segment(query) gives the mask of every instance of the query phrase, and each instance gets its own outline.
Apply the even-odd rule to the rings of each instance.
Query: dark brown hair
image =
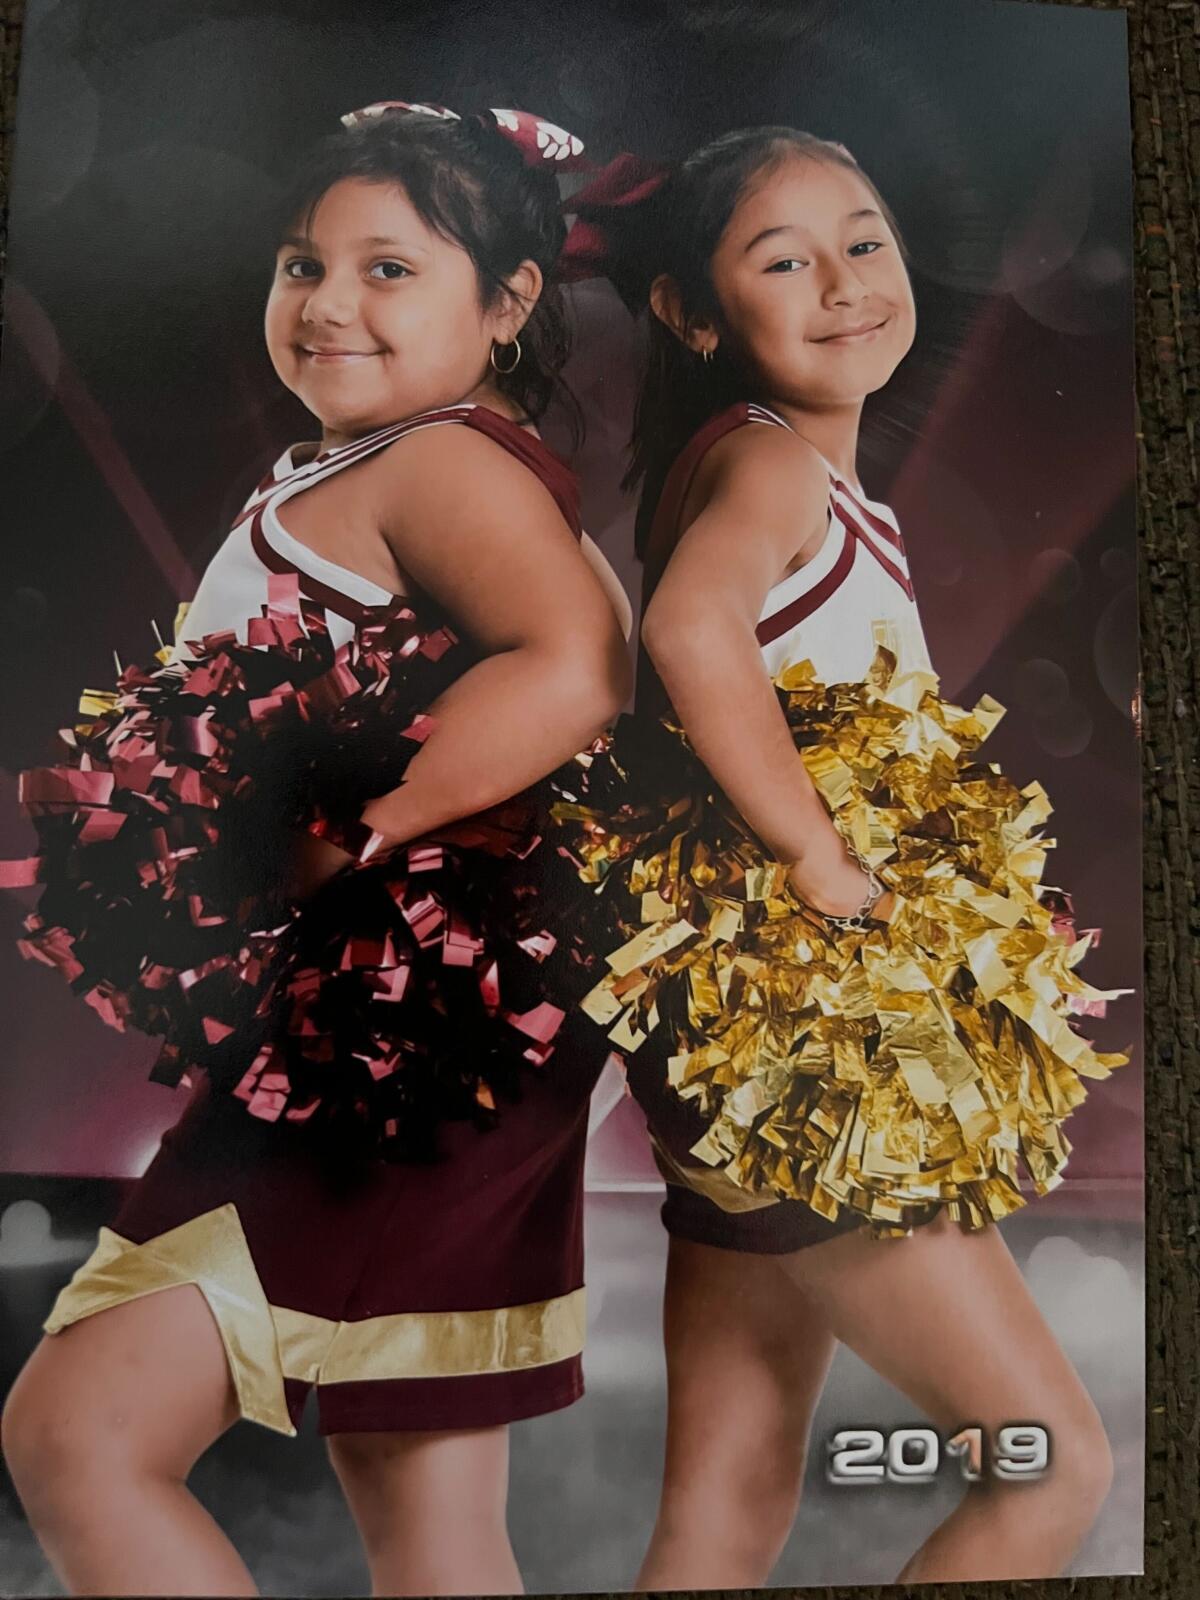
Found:
[[[415,112],[383,115],[327,136],[310,153],[293,177],[280,212],[279,237],[300,223],[306,231],[319,200],[338,182],[351,178],[401,187],[424,222],[467,252],[475,268],[485,310],[510,293],[505,282],[525,259],[537,263],[546,284],[520,334],[522,357],[513,372],[495,374],[496,386],[533,419],[541,416],[558,390],[574,410],[558,376],[571,349],[560,289],[552,279],[566,234],[554,172],[528,167],[514,145],[485,120],[467,116],[460,120]]]
[[[753,184],[794,153],[853,171],[869,187],[903,254],[903,242],[890,208],[844,146],[786,126],[764,126],[730,132],[688,156],[654,198],[643,206],[624,250],[626,265],[634,262],[643,307],[654,279],[665,274],[677,285],[686,326],[702,318],[723,327],[723,318],[711,278],[711,259],[740,199]],[[644,372],[636,407],[626,488],[641,485],[637,522],[638,553],[642,555],[666,475],[677,456],[705,422],[736,402],[755,398],[757,375],[749,370],[734,338],[722,338],[711,362],[705,362],[655,316],[650,315]]]

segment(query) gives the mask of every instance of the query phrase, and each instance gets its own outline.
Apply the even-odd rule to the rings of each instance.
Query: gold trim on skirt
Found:
[[[687,1189],[710,1201],[725,1213],[738,1214],[757,1210],[777,1204],[780,1198],[772,1193],[760,1194],[752,1193],[738,1186],[723,1170],[705,1167],[683,1165],[666,1149],[651,1130],[650,1137],[653,1154],[660,1173],[667,1184]]]
[[[229,1203],[136,1246],[107,1228],[101,1228],[96,1249],[60,1294],[44,1327],[51,1335],[90,1315],[171,1287],[192,1284],[200,1289],[219,1328],[242,1416],[268,1427],[294,1436],[284,1396],[283,1373],[271,1309],[259,1280],[235,1207]]]
[[[294,1437],[284,1392],[284,1377],[312,1384],[484,1375],[548,1365],[581,1354],[586,1336],[585,1289],[531,1304],[473,1311],[396,1313],[352,1321],[338,1321],[270,1304],[261,1286],[235,1206],[227,1204],[138,1245],[102,1227],[96,1249],[61,1292],[44,1327],[51,1335],[93,1314],[170,1287],[192,1283],[203,1293],[221,1335],[242,1416]]]

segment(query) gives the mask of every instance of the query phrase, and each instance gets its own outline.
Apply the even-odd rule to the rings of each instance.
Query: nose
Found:
[[[830,257],[826,268],[825,279],[822,289],[822,304],[829,308],[854,306],[862,302],[868,294],[868,289],[861,279],[852,261],[839,255]]]
[[[313,287],[303,304],[302,319],[306,324],[314,326],[325,325],[343,327],[352,322],[356,314],[357,299],[353,279],[340,273],[326,272]]]

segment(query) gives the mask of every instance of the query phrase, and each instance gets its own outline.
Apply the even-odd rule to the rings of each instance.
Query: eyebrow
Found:
[[[759,232],[745,247],[744,254],[748,253],[764,240],[785,233],[800,231],[797,224],[785,224],[767,228]],[[872,217],[883,220],[880,212],[874,208],[863,208],[847,214],[843,221],[852,222]]]
[[[384,247],[398,247],[410,252],[423,252],[425,248],[414,241],[402,241],[392,237],[380,236],[370,236],[357,241],[357,245],[375,248]],[[287,248],[309,250],[315,248],[313,239],[293,235],[285,235],[280,242],[280,249]]]

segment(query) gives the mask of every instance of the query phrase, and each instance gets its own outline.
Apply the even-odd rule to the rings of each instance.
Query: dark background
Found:
[[[911,253],[920,322],[917,349],[871,407],[860,465],[869,492],[892,501],[905,528],[933,659],[949,695],[970,700],[985,689],[1012,710],[989,749],[1021,782],[1040,776],[1056,803],[1063,842],[1047,873],[1074,891],[1081,926],[1105,929],[1087,976],[1102,987],[1134,984],[1140,958],[1137,760],[1131,708],[1136,672],[1130,200],[1121,17],[1012,5],[813,0],[801,5],[439,4],[364,0],[336,11],[322,0],[41,0],[28,11],[20,108],[0,406],[0,453],[7,491],[0,515],[0,681],[23,686],[5,700],[0,765],[8,775],[47,756],[47,731],[70,719],[80,684],[110,681],[113,650],[125,661],[153,650],[152,619],[165,632],[247,492],[283,446],[314,426],[269,370],[259,324],[275,246],[274,200],[296,154],[348,109],[386,97],[532,109],[578,132],[598,162],[626,149],[669,159],[742,122],[792,122],[847,142],[895,209]],[[177,1102],[143,1080],[154,1046],[106,1032],[84,1007],[65,1004],[56,974],[20,963],[11,941],[22,907],[9,895],[0,902],[0,983],[26,995],[9,1035],[0,1170],[124,1175],[139,1171]],[[586,523],[637,595],[621,476],[635,364],[632,324],[606,285],[577,291],[578,352],[568,372],[589,424],[580,468]],[[1141,1161],[1139,1064],[1135,1059],[1074,1118],[1071,1181],[1119,1180],[1136,1211]],[[1137,1038],[1137,997],[1093,1030],[1106,1048]],[[0,846],[18,854],[29,834],[0,806]]]
[[[1138,361],[1141,612],[1146,691],[1143,754],[1146,781],[1147,987],[1150,1060],[1156,1068],[1148,1082],[1150,1309],[1149,1377],[1152,1391],[1147,1534],[1148,1581],[1124,1579],[1085,1581],[1069,1585],[1071,1594],[1185,1596],[1193,1591],[1197,1564],[1196,1469],[1196,1277],[1197,1197],[1194,1184],[1196,1049],[1196,970],[1193,951],[1194,855],[1188,820],[1199,800],[1195,755],[1195,657],[1190,644],[1197,620],[1196,559],[1196,460],[1187,411],[1194,411],[1198,357],[1195,186],[1199,179],[1194,148],[1198,79],[1196,52],[1197,9],[1194,4],[1130,4],[1139,258],[1137,264]],[[132,292],[107,254],[112,244],[105,231],[113,216],[105,200],[82,232],[56,242],[61,301],[54,313],[66,317],[72,305],[81,325],[82,304],[98,280],[106,285],[115,309],[104,339],[113,346],[114,370],[156,382],[155,401],[147,410],[142,445],[134,433],[121,436],[141,480],[152,486],[163,517],[179,544],[199,560],[219,535],[226,506],[214,505],[215,486],[233,461],[261,460],[257,450],[275,448],[274,418],[246,394],[227,411],[234,384],[216,382],[221,338],[235,327],[251,327],[254,317],[238,323],[237,292],[214,294],[211,265],[230,261],[239,243],[237,228],[223,240],[209,227],[195,227],[187,237],[168,238],[150,221],[146,225],[162,277]],[[65,470],[60,453],[52,473],[32,467],[30,418],[5,418],[5,486],[10,507],[15,506],[18,487],[24,492],[20,524],[12,517],[3,554],[14,567],[0,593],[5,610],[5,640],[20,630],[28,644],[18,647],[18,672],[41,671],[46,688],[36,696],[43,706],[63,706],[52,714],[65,721],[81,677],[105,675],[108,645],[116,643],[129,654],[144,648],[143,619],[153,611],[164,625],[169,619],[176,590],[165,578],[154,595],[143,545],[138,546],[139,585],[131,591],[117,555],[130,564],[129,515],[105,510],[105,489],[93,475],[85,501],[78,498],[78,466],[75,489],[62,495],[54,524],[45,508],[59,502],[57,475]],[[915,196],[922,210],[935,200],[960,219],[974,214],[980,223],[979,236],[995,258],[996,216],[979,199],[955,157],[963,145],[986,145],[989,122],[986,94],[976,95],[995,55],[979,46],[979,7],[970,7],[971,29],[956,30],[951,7],[925,8],[932,18],[929,29],[913,26],[914,10],[907,6],[895,10],[896,29],[910,36],[910,53],[918,63],[935,36],[939,54],[960,45],[966,117],[947,142],[921,142],[922,164],[902,156],[904,128],[893,116],[898,101],[928,109],[921,100],[894,96],[872,76],[867,97],[833,96],[837,118],[824,127],[816,116],[805,118],[820,132],[866,127],[865,114],[882,93],[885,103],[872,149],[857,132],[850,142],[907,222],[903,165],[929,187]],[[287,63],[268,57],[250,74],[244,61],[231,58],[229,84],[205,84],[203,115],[197,117],[196,141],[244,158],[248,147],[249,100],[258,100],[283,129],[297,113],[271,81],[276,71],[287,74]],[[121,41],[104,42],[101,8],[93,7],[101,23],[91,28],[106,99],[104,123],[128,128],[157,102],[160,125],[174,127],[182,105],[173,105],[170,87],[151,87],[127,66],[123,72]],[[150,16],[162,31],[177,34],[184,19],[245,17],[258,9],[244,4],[182,6],[163,4],[110,8],[125,40],[140,36],[135,19]],[[576,59],[590,64],[594,54],[583,13],[564,8],[535,14],[517,52],[533,71],[551,31],[567,28],[576,47]],[[619,70],[603,88],[592,124],[566,105],[554,106],[543,93],[532,108],[561,117],[598,149],[597,128],[607,105],[625,130],[634,129],[636,108],[618,101],[625,77]],[[874,493],[889,493],[904,436],[905,413],[882,418],[871,440],[864,474]],[[23,708],[10,687],[3,706],[5,754],[10,763],[25,761],[45,724]],[[5,125],[11,130],[13,80],[22,7],[17,0],[0,0],[0,45],[5,57]],[[1052,103],[1062,86],[1046,80],[1037,51],[1010,66],[1013,84],[1028,84],[1030,115]],[[96,118],[65,91],[58,129],[68,148],[88,150]],[[398,89],[389,66],[348,103],[394,93],[438,93],[456,104],[448,89],[409,78]],[[713,130],[723,125],[720,106],[706,105],[706,94],[677,85],[659,99],[661,106],[685,107],[687,118],[711,114]],[[155,351],[144,340],[154,328],[139,325],[149,306],[158,320],[172,303],[180,309],[167,323],[177,341]],[[207,430],[194,426],[198,410],[191,401],[215,383],[207,406],[223,420]],[[54,597],[54,608],[14,589],[37,589],[30,575],[35,568],[45,576]],[[1066,1594],[1068,1585],[1048,1583],[995,1588],[994,1593]],[[443,20],[469,35],[476,13],[463,5],[442,12]],[[821,7],[791,5],[778,8],[791,25],[820,16]],[[321,8],[294,4],[274,8],[275,14],[302,21],[319,16]],[[103,394],[104,413],[117,417],[125,377]],[[978,261],[945,262],[972,288]],[[1063,788],[1043,756],[1037,763],[1064,808]],[[949,679],[944,638],[930,619],[931,640]],[[771,51],[768,41],[759,55],[764,85],[770,81]],[[248,250],[244,270],[254,295],[262,292]],[[146,193],[121,200],[126,207],[155,209]],[[1100,469],[1109,464],[1102,440],[1095,443],[1092,458]],[[1039,9],[1039,20],[1061,26],[1058,12]],[[151,458],[157,450],[166,465],[153,479]],[[923,345],[934,322],[923,303]],[[388,14],[412,19],[415,9],[393,6]],[[1004,164],[1016,183],[1013,151],[1005,150]],[[318,108],[312,100],[301,109],[316,125]],[[495,103],[522,102],[514,87]],[[1062,206],[1051,195],[1047,215],[1057,218]],[[754,19],[769,17],[774,7],[753,7]],[[284,438],[292,432],[292,419],[279,414]],[[195,92],[183,71],[182,100]],[[80,527],[79,505],[89,505],[87,526]],[[945,170],[927,159],[940,153],[948,158]],[[215,183],[218,198],[229,190],[227,178]],[[41,360],[52,365],[54,351],[43,346]],[[519,7],[504,8],[510,29]],[[1023,466],[1022,440],[1010,446]],[[70,547],[72,567],[65,569],[62,550]],[[685,42],[679,60],[696,59]],[[166,187],[174,185],[177,165],[171,164]],[[854,52],[846,48],[842,62],[853,66]],[[55,524],[61,533],[56,547],[49,537]],[[189,397],[186,418],[180,411],[184,391]],[[4,1080],[6,1092],[12,1081],[11,1059]],[[965,1595],[963,1587],[949,1586],[944,1593]],[[921,415],[919,396],[908,422]],[[1098,130],[1083,118],[1088,139]],[[1004,456],[1011,482],[1013,453]],[[166,441],[147,448],[144,436]],[[1052,573],[1068,589],[1073,579]],[[1120,148],[1124,135],[1119,127],[1113,136]],[[730,6],[712,12],[729,19]],[[395,60],[415,59],[407,48]],[[231,126],[240,130],[235,141],[227,138]],[[939,83],[938,107],[944,104],[943,83]],[[706,8],[689,7],[692,16],[703,15]],[[846,1592],[860,1595],[878,1592],[860,1588]],[[594,19],[600,11],[589,6],[585,16]],[[129,616],[121,623],[122,604],[127,602]],[[9,337],[5,362],[14,360]],[[481,41],[487,37],[487,24],[479,24]],[[180,194],[197,186],[184,180]],[[877,45],[880,36],[873,20],[872,37]],[[73,351],[82,372],[83,352]],[[59,7],[60,18],[77,8]],[[910,544],[916,544],[909,513]],[[980,445],[990,446],[985,429]]]

